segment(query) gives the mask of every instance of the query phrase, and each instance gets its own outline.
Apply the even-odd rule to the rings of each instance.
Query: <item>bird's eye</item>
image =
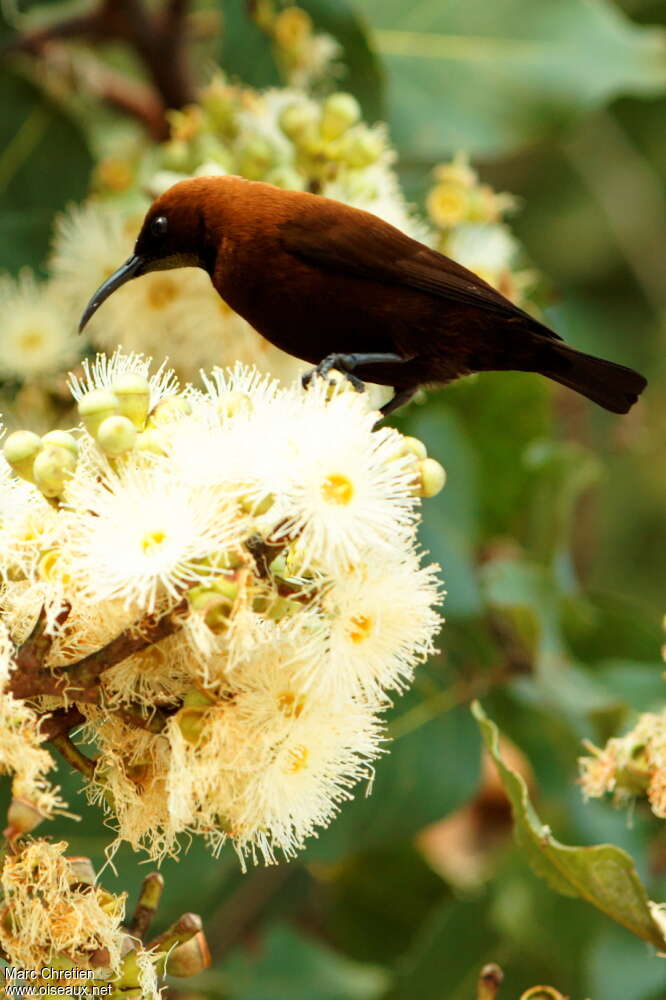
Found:
[[[168,227],[168,219],[164,216],[156,216],[151,222],[150,228],[152,235],[159,237],[166,234]]]

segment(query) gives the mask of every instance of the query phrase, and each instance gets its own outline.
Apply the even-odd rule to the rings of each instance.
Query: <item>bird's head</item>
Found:
[[[130,280],[152,271],[192,266],[203,268],[212,274],[217,252],[217,241],[206,225],[204,210],[207,190],[205,182],[211,178],[200,178],[180,182],[171,187],[153,202],[146,214],[132,254],[95,292],[82,315],[79,327],[80,333],[102,303],[117,289]]]

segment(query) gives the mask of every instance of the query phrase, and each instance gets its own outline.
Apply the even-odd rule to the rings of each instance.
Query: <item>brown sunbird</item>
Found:
[[[323,376],[334,367],[347,375],[358,390],[367,381],[394,387],[395,396],[384,408],[385,415],[409,400],[421,385],[441,386],[463,375],[491,370],[535,371],[576,391],[613,412],[626,414],[644,388],[647,380],[632,369],[581,352],[563,342],[555,332],[519,308],[474,273],[370,213],[315,194],[289,190],[233,176],[195,178],[179,182],[155,200],[146,215],[132,256],[97,290],[82,316],[81,331],[104,300],[126,281],[151,271],[189,266],[206,269],[219,295],[273,345],[311,364]]]

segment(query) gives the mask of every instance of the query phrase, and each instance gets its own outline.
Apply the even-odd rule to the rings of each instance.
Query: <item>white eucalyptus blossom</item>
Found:
[[[96,697],[77,699],[77,684],[35,699],[30,707],[0,691],[0,766],[14,777],[16,793],[47,817],[62,806],[44,778],[53,762],[39,735],[39,713],[76,703],[86,719],[79,740],[95,745],[96,763],[87,780],[87,797],[102,807],[118,833],[111,852],[124,840],[158,860],[177,853],[189,837],[200,835],[217,851],[228,840],[245,863],[293,856],[373,774],[373,762],[385,748],[381,713],[394,693],[409,685],[415,667],[430,655],[439,626],[437,567],[425,565],[415,539],[423,493],[420,468],[428,459],[422,443],[381,425],[370,400],[343,381],[314,380],[310,388],[288,388],[244,365],[203,376],[202,387],[183,390],[165,365],[153,372],[143,355],[117,353],[86,364],[69,382],[82,422],[77,429],[9,439],[5,450],[14,464],[0,467],[0,504],[4,549],[0,612],[6,625],[0,681],[6,687],[15,665],[15,652],[44,608],[47,676],[66,678],[88,654],[118,642],[126,644],[95,682]],[[164,620],[170,626],[157,643],[141,637]]]

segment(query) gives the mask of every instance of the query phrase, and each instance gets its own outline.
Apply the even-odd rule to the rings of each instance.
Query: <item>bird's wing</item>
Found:
[[[331,270],[343,272],[387,284],[408,286],[441,298],[476,307],[505,318],[522,319],[544,336],[561,339],[558,335],[513,304],[499,292],[472,272],[449,258],[417,241],[370,213],[359,211],[336,205],[336,211],[323,214],[314,220],[311,216],[293,217],[280,224],[280,236],[283,247],[289,252]]]

